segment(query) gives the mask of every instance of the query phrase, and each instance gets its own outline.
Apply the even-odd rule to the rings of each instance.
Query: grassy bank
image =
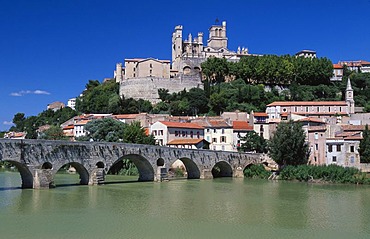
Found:
[[[287,166],[282,169],[279,173],[278,179],[283,180],[296,180],[304,182],[318,182],[341,183],[366,184],[370,184],[370,178],[367,178],[366,173],[361,173],[358,169],[345,167],[334,165],[313,166],[311,165],[301,165],[299,166]],[[266,171],[262,165],[254,165],[244,170],[244,176],[248,178],[268,178],[271,173]]]

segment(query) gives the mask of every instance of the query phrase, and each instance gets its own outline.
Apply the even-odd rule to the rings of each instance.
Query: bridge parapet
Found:
[[[91,185],[103,183],[105,176],[111,168],[124,158],[131,160],[139,170],[139,181],[151,181],[163,178],[159,172],[166,172],[176,160],[180,159],[185,165],[189,179],[196,178],[210,178],[214,176],[212,170],[215,166],[219,167],[220,172],[219,176],[227,176],[242,177],[244,168],[251,164],[261,164],[265,158],[261,154],[189,149],[133,144],[102,142],[80,142],[37,140],[26,140],[0,139],[0,160],[8,161],[12,163],[17,167],[21,174],[22,180],[22,184],[26,187],[42,188],[53,185],[53,179],[58,170],[67,164],[72,165],[80,175],[81,184],[87,184]]]

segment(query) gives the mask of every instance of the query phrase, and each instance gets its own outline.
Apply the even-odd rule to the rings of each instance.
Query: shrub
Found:
[[[244,170],[244,176],[248,178],[256,178],[267,179],[271,174],[271,172],[267,171],[264,167],[264,166],[260,164],[258,165],[252,165]]]

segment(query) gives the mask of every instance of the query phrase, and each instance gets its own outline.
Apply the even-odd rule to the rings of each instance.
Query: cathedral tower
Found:
[[[179,70],[179,61],[181,60],[181,56],[183,52],[182,39],[182,31],[183,27],[181,25],[177,25],[179,26],[176,26],[174,31],[172,35],[172,66],[173,70]]]
[[[228,40],[226,36],[226,21],[223,21],[221,26],[217,25],[214,25],[210,27],[209,32],[209,38],[206,45],[214,49],[226,48],[227,50],[227,42]]]

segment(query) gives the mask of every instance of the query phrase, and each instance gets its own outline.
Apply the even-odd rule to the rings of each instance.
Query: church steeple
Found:
[[[348,112],[349,114],[353,114],[354,112],[355,103],[354,99],[353,90],[351,84],[350,79],[348,79],[347,84],[345,96],[345,100],[348,106]]]

